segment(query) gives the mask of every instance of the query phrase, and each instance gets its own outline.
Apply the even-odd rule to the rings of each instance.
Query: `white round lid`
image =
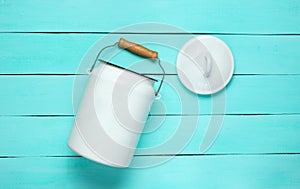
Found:
[[[230,49],[223,41],[215,37],[211,36],[199,36],[188,41],[181,49],[178,55],[177,60],[176,66],[178,75],[181,81],[186,88],[195,93],[200,94],[212,94],[217,92],[223,89],[229,82],[232,77],[234,69],[234,59]]]

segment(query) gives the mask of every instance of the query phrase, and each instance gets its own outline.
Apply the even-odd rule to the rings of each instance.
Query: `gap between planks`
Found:
[[[287,152],[283,153],[224,153],[216,154],[212,153],[204,154],[151,154],[147,155],[139,154],[134,155],[134,157],[146,157],[153,156],[151,157],[170,156],[175,156],[177,157],[182,156],[186,157],[193,156],[203,157],[210,156],[255,156],[260,155],[269,156],[273,156],[292,155],[300,155],[300,152]],[[44,155],[46,156],[0,156],[0,159],[7,159],[24,158],[83,158],[82,156],[76,155],[69,155],[57,156],[59,155],[50,156]]]
[[[230,33],[210,32],[193,32],[189,33],[161,32],[151,32],[153,33],[147,32],[110,32],[106,31],[100,32],[93,32],[89,31],[83,32],[45,32],[41,31],[29,32],[16,31],[14,32],[6,31],[2,31],[0,34],[129,34],[148,35],[152,34],[157,35],[215,35],[234,36],[232,35],[239,36],[300,36],[300,33]]]
[[[264,113],[258,114],[240,114],[236,113],[238,114],[150,114],[147,116],[170,116],[168,117],[177,116],[210,116],[214,115],[235,116],[270,116],[287,115],[300,115],[300,113],[276,113],[268,114]],[[15,115],[11,114],[13,115],[0,115],[0,117],[73,117],[76,115],[58,115],[60,114],[55,115],[39,114],[24,115],[20,114],[19,115]]]
[[[0,76],[86,76],[90,74],[53,74],[35,73],[29,73],[24,74],[0,74]],[[244,73],[246,74],[241,73],[243,74],[233,74],[233,76],[291,76],[296,76],[300,75],[300,74],[296,73],[297,74],[290,73],[292,74],[279,74],[281,73],[275,74],[250,74]],[[152,73],[139,73],[145,75],[161,76],[164,74]],[[167,72],[166,76],[176,76],[179,74],[168,74]]]

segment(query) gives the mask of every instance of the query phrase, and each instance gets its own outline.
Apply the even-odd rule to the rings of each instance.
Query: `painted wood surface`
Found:
[[[53,188],[57,187],[70,188],[145,188],[182,188],[182,186],[193,189],[205,187],[208,188],[242,188],[249,189],[256,188],[260,189],[271,188],[288,188],[295,189],[299,188],[299,183],[300,177],[298,169],[300,165],[300,155],[269,155],[233,156],[230,155],[226,156],[199,156],[177,157],[170,161],[162,165],[147,169],[122,169],[110,168],[78,157],[72,158],[57,157],[55,158],[48,157],[40,158],[9,158],[1,159],[0,163],[0,167],[10,167],[9,172],[0,168],[1,181],[0,186],[3,188]],[[151,159],[158,159],[162,157],[135,157],[141,161],[148,161]]]
[[[226,33],[243,33],[247,34],[256,33],[299,33],[300,27],[299,21],[300,13],[299,9],[300,5],[299,1],[295,0],[276,1],[270,0],[259,1],[247,0],[242,1],[238,0],[227,1],[213,0],[209,1],[205,0],[193,0],[185,1],[175,0],[159,1],[153,2],[152,0],[136,1],[130,1],[125,3],[121,0],[117,0],[112,3],[106,3],[102,1],[86,0],[88,1],[62,1],[58,0],[48,1],[41,3],[34,0],[22,1],[9,1],[3,0],[0,5],[0,20],[2,32],[24,32],[41,31],[52,32],[56,31],[61,32],[111,32],[117,28],[135,23],[146,22],[155,22],[173,24],[183,28],[191,32]],[[127,31],[130,32],[161,32],[157,29],[145,28],[145,31]]]
[[[0,50],[1,54],[0,59],[0,74],[67,74],[86,73],[78,71],[81,61],[92,45],[99,43],[98,51],[105,46],[113,43],[122,37],[139,41],[150,39],[159,41],[163,40],[172,45],[172,41],[175,37],[179,41],[175,49],[164,45],[144,44],[148,47],[158,51],[168,74],[176,74],[175,62],[180,46],[190,38],[197,35],[156,35],[146,34],[142,35],[126,34],[114,34],[111,40],[105,39],[106,35],[100,34],[9,34],[5,34],[0,34]],[[299,62],[300,56],[298,52],[300,48],[300,36],[277,36],[241,35],[215,35],[226,42],[231,49],[235,59],[235,74],[300,74],[300,66]],[[112,51],[108,51],[106,57],[115,63],[124,67],[128,67],[132,64],[144,60],[138,57],[133,56],[128,53],[123,52],[114,57]],[[157,65],[145,60],[146,68],[142,67],[134,67],[135,70],[144,73],[155,73],[159,71]],[[98,54],[95,51],[94,57]]]
[[[220,0],[156,1],[121,1],[107,2],[90,0],[84,1],[55,0],[42,2],[33,0],[23,1],[0,0],[0,188],[173,188],[300,188],[300,97],[300,52],[300,1],[295,0],[277,1],[234,0],[229,2]],[[181,119],[186,119],[183,129],[182,136],[191,131],[194,125],[189,124],[189,120],[199,119],[194,135],[184,149],[174,158],[159,166],[141,169],[116,169],[94,163],[78,156],[69,149],[66,144],[74,119],[72,95],[75,78],[87,78],[85,70],[79,69],[81,61],[88,52],[94,54],[105,45],[113,43],[121,36],[141,43],[152,49],[157,50],[168,73],[167,81],[162,90],[162,99],[154,104],[138,148],[145,148],[161,144],[175,133]],[[225,41],[232,50],[235,60],[235,68],[233,80],[224,92],[211,96],[197,96],[187,91],[178,81],[175,68],[176,58],[179,49],[189,38],[203,34],[211,34]],[[160,75],[156,65],[123,51],[112,57],[108,54],[103,57],[113,62],[159,79]],[[199,147],[209,123],[215,116],[224,117],[222,130],[212,147],[204,154],[200,154]],[[167,148],[166,150],[155,152],[137,151],[133,161],[150,162],[172,156]],[[175,25],[193,34],[184,33],[163,27],[134,27],[123,29],[121,33],[112,33],[125,26],[146,22],[154,22]],[[220,102],[223,97],[226,101],[225,111],[212,111],[213,103]],[[183,109],[181,103],[192,102]],[[167,47],[164,43],[172,44]],[[93,44],[96,48],[91,51]]]
[[[176,75],[167,75],[166,82],[162,89],[162,97],[160,101],[155,101],[151,110],[150,114],[211,114],[215,113],[228,114],[271,114],[294,113],[300,113],[300,90],[299,86],[300,80],[300,75],[284,75],[286,76],[274,75],[234,76],[226,91],[210,96],[206,96],[196,95],[186,90],[179,80]],[[73,115],[73,104],[72,100],[74,79],[76,76],[13,76],[0,76],[0,84],[3,88],[0,92],[0,101],[2,105],[0,108],[0,115]],[[226,102],[224,112],[212,112],[212,108],[214,104],[223,98]],[[190,102],[198,102],[198,107]],[[165,106],[166,110],[162,109],[162,104]],[[76,77],[89,77],[87,76],[78,76]],[[160,78],[160,75],[155,77]]]
[[[215,143],[205,154],[245,154],[288,153],[296,153],[300,151],[300,142],[299,138],[300,134],[300,115],[264,115],[252,116],[226,115],[224,118],[222,129]],[[62,117],[58,116],[54,117],[11,116],[9,117],[0,117],[0,156],[36,156],[72,156],[76,155],[67,146],[67,140],[74,121],[73,116]],[[175,133],[180,126],[181,116],[151,116],[155,121],[149,122],[145,127],[144,133],[141,138],[138,148],[149,148],[164,143]],[[199,147],[212,116],[202,116],[197,117],[195,116],[186,116],[183,118],[189,120],[198,119],[198,125],[194,132],[189,134],[191,140],[186,142],[187,144],[185,148],[180,154],[200,154]],[[184,133],[179,133],[183,137],[195,125],[182,125]],[[167,151],[160,151],[155,154],[167,154]],[[150,155],[148,154],[136,153],[140,155]]]

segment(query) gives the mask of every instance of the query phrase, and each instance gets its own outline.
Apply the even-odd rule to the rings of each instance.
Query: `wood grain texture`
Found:
[[[55,187],[68,189],[87,188],[126,188],[130,189],[141,188],[173,188],[175,189],[184,187],[189,189],[200,188],[239,188],[252,189],[279,188],[298,189],[300,186],[300,176],[298,168],[300,165],[300,155],[275,155],[269,156],[265,155],[255,156],[232,156],[204,156],[176,157],[170,161],[159,166],[148,169],[119,169],[107,167],[103,165],[97,164],[82,158],[24,158],[0,159],[0,167],[5,168],[0,170],[1,188],[55,188]],[[135,157],[141,161],[149,161],[152,159],[158,159],[161,157]]]
[[[168,44],[173,44],[175,38],[178,42],[174,46],[179,48],[174,49],[164,45],[144,43],[147,47],[158,51],[163,64],[168,74],[176,74],[175,64],[177,55],[181,46],[192,36],[186,35],[155,35],[113,34],[107,39],[107,35],[95,34],[0,34],[0,54],[0,74],[65,74],[86,73],[78,71],[80,63],[92,45],[99,43],[99,50],[106,45],[115,43],[121,37],[125,37],[140,42],[147,40],[154,41],[164,41]],[[235,59],[235,74],[300,74],[300,65],[299,63],[300,55],[297,50],[300,49],[300,36],[256,36],[228,35],[214,35],[227,43],[231,49]],[[132,63],[142,62],[142,66],[135,66],[134,70],[145,73],[161,73],[157,65],[125,52],[121,52],[116,56],[111,57],[111,52],[108,50],[106,58],[123,67],[130,67]],[[94,56],[95,58],[97,53],[95,50]]]
[[[191,32],[230,33],[300,33],[300,19],[300,5],[299,1],[292,0],[278,1],[268,0],[260,1],[246,0],[242,2],[239,0],[233,0],[229,2],[217,0],[208,1],[204,0],[175,1],[169,0],[157,3],[149,0],[139,1],[125,2],[121,0],[117,0],[112,3],[106,3],[102,1],[95,1],[91,0],[83,1],[58,1],[58,0],[43,2],[32,0],[26,1],[2,1],[0,5],[0,20],[1,26],[0,31],[4,32],[19,31],[31,31],[86,32],[93,32],[102,31],[111,32],[117,28],[135,23],[148,22],[155,22],[173,24],[186,29]],[[159,28],[146,28],[147,32],[161,32]],[[140,30],[135,32],[145,32]]]
[[[251,154],[282,153],[296,153],[300,152],[300,142],[299,138],[300,134],[300,115],[271,115],[249,116],[237,116],[225,115],[222,128],[217,139],[213,145],[205,154]],[[0,156],[72,156],[76,155],[67,146],[67,140],[74,121],[74,117],[41,117],[14,116],[10,117],[0,117]],[[152,121],[147,123],[140,141],[138,148],[150,148],[162,144],[170,139],[171,136],[176,132],[179,127],[184,127],[182,133],[179,133],[181,137],[189,133],[190,141],[186,140],[186,145],[183,151],[173,151],[173,154],[200,154],[199,147],[210,121],[215,117],[209,116],[183,116],[151,116]],[[186,124],[180,125],[182,119],[192,120],[193,119],[198,119],[198,124],[194,132],[190,132],[190,129],[193,125]],[[171,153],[166,150],[155,151],[146,154],[140,151],[135,153],[141,155],[166,154]]]
[[[294,113],[300,113],[300,90],[299,86],[300,80],[300,75],[276,76],[272,75],[240,76],[234,76],[226,91],[210,96],[197,95],[185,89],[175,74],[166,77],[166,82],[163,86],[161,91],[162,97],[160,101],[154,101],[150,114],[244,114],[271,114]],[[0,93],[0,115],[73,115],[72,93],[75,76],[0,76],[0,86],[2,86]],[[213,107],[218,105],[218,103],[227,103],[224,105],[225,111],[212,111]],[[76,76],[82,78],[86,78],[88,76]],[[152,76],[159,78],[161,76]]]
[[[139,44],[134,43],[124,39],[125,38],[120,38],[119,43],[118,41],[118,46],[121,48],[125,49],[133,53],[134,54],[144,57],[152,59],[153,61],[157,59],[158,55],[158,52],[151,50]]]

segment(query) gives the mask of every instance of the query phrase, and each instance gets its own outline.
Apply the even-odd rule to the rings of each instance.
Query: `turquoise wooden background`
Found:
[[[29,0],[25,1],[1,0],[0,5],[0,188],[162,188],[300,188],[300,26],[300,0],[248,0],[202,0],[128,1],[116,0],[112,2],[91,0],[81,1],[62,0],[42,1]],[[78,156],[69,150],[66,143],[74,118],[72,107],[72,88],[78,65],[88,48],[108,33],[120,27],[141,22],[158,22],[176,25],[196,35],[207,34],[214,35],[225,41],[232,49],[236,62],[235,74],[231,83],[226,90],[226,98],[227,106],[222,131],[214,144],[204,155],[199,153],[199,145],[210,117],[210,107],[211,97],[197,97],[201,103],[200,121],[196,133],[186,148],[178,155],[167,163],[147,169],[116,169],[97,164]],[[153,145],[164,140],[166,135],[172,133],[180,116],[199,116],[189,112],[181,112],[178,108],[178,102],[172,96],[172,89],[166,85],[163,89],[165,96],[163,100],[167,108],[167,116],[160,130],[152,135],[142,137],[141,145]],[[171,30],[163,34],[158,30],[154,30],[147,34],[137,34],[142,31],[128,31],[127,36],[140,35],[146,38],[149,34],[176,36]],[[167,80],[178,87],[175,70],[169,69]],[[164,58],[175,64],[176,53],[166,53]],[[138,154],[134,157],[143,161],[150,154]],[[155,159],[167,154],[162,152],[149,157]],[[154,108],[150,116],[162,116]]]

